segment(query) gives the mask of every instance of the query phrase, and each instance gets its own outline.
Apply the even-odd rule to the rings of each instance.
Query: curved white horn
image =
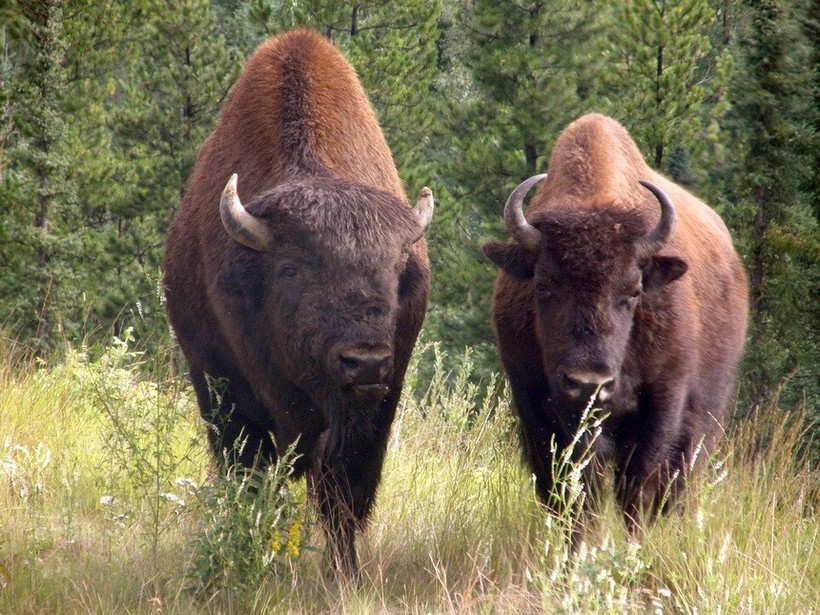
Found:
[[[239,199],[237,191],[237,174],[233,174],[224,189],[220,199],[220,216],[224,227],[230,236],[239,243],[257,251],[265,251],[269,249],[271,240],[269,231],[266,225],[259,219],[247,212]]]
[[[420,192],[413,210],[417,218],[422,231],[422,235],[428,230],[431,224],[434,210],[434,201],[432,191],[427,187],[423,187]]]
[[[535,186],[542,182],[548,176],[545,174],[539,174],[528,179],[517,186],[509,197],[505,205],[504,218],[508,230],[515,240],[528,250],[532,252],[536,250],[541,238],[540,232],[527,221],[523,213],[523,200],[527,193]]]
[[[644,241],[647,250],[650,254],[654,254],[664,246],[671,236],[676,225],[676,211],[674,205],[669,197],[658,187],[648,181],[642,180],[638,182],[652,192],[659,201],[661,208],[661,217],[656,227]]]

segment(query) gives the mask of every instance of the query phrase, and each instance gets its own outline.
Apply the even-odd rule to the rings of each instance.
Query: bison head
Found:
[[[338,178],[322,177],[286,182],[244,205],[239,201],[234,174],[221,196],[220,213],[224,228],[231,238],[212,292],[222,326],[229,332],[233,352],[242,357],[243,376],[253,382],[257,391],[274,390],[270,380],[276,380],[276,391],[289,384],[320,408],[366,409],[379,404],[393,384],[395,335],[402,296],[415,290],[421,279],[421,263],[410,247],[424,236],[432,218],[433,198],[428,188],[423,189],[414,210],[390,194]]]
[[[656,228],[647,234],[644,217],[636,211],[617,208],[589,211],[561,207],[535,213],[531,224],[522,213],[522,201],[527,192],[547,176],[539,175],[524,182],[512,193],[505,206],[505,221],[513,239],[511,243],[488,242],[483,248],[486,255],[507,274],[526,283],[527,295],[551,396],[555,400],[574,407],[585,405],[600,386],[599,399],[604,402],[616,393],[634,324],[643,302],[651,301],[658,290],[683,275],[687,269],[686,263],[677,257],[658,254],[673,233],[676,217],[674,205],[660,189],[648,182],[640,182],[655,195],[661,206],[661,216]]]

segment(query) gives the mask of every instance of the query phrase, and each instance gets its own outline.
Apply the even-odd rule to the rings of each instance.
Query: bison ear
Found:
[[[642,278],[643,288],[648,291],[659,288],[676,280],[685,274],[688,269],[687,263],[683,260],[677,257],[667,256],[654,256],[642,270]]]
[[[529,251],[518,243],[503,243],[495,241],[490,241],[481,246],[484,253],[495,265],[508,274],[515,278],[522,279],[529,279],[533,277],[535,265],[535,256]]]
[[[418,258],[415,253],[411,252],[408,257],[404,270],[401,275],[399,281],[399,297],[407,297],[413,291],[424,281],[424,274]]]

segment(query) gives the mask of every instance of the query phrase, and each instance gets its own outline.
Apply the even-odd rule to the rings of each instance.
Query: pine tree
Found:
[[[820,220],[820,3],[816,0],[804,0],[801,4],[799,21],[807,46],[806,61],[807,73],[807,88],[810,93],[807,102],[806,116],[807,120],[804,124],[804,129],[807,133],[806,140],[806,150],[809,156],[809,164],[814,171],[807,176],[807,190],[811,195],[811,201],[814,217]]]
[[[96,314],[103,323],[117,321],[116,330],[128,322],[147,332],[165,330],[164,313],[156,299],[160,275],[160,265],[165,232],[180,201],[198,149],[213,127],[221,103],[239,73],[241,58],[221,32],[216,13],[207,0],[188,0],[172,3],[147,0],[142,7],[123,65],[113,74],[103,100],[106,110],[113,156],[111,163],[120,175],[108,179],[118,186],[112,195],[96,194],[101,224],[99,228],[103,241],[99,243],[97,257],[106,263],[107,269],[96,306]]]
[[[816,325],[820,318],[816,299],[820,286],[817,263],[820,259],[820,238],[817,215],[810,206],[817,193],[811,182],[817,153],[810,146],[817,133],[807,128],[812,117],[816,118],[816,91],[811,81],[817,74],[809,59],[817,51],[803,39],[797,22],[801,7],[782,0],[746,1],[747,11],[737,29],[744,34],[739,40],[740,69],[734,86],[736,103],[731,117],[732,137],[740,155],[730,171],[737,177],[727,196],[732,205],[727,219],[734,228],[746,257],[750,283],[751,324],[746,363],[747,394],[751,407],[760,407],[780,392],[787,407],[804,402],[817,417],[820,413],[816,376],[820,367],[820,339]]]
[[[475,347],[474,360],[483,367],[498,368],[490,323],[489,302],[496,271],[480,252],[480,242],[490,236],[503,237],[502,210],[509,193],[522,179],[545,171],[551,145],[560,130],[590,106],[588,96],[596,62],[587,40],[594,35],[597,22],[594,12],[585,10],[583,2],[474,0],[450,8],[446,16],[450,22],[442,49],[448,71],[440,89],[448,98],[447,150],[443,150],[440,160],[455,200],[450,211],[438,213],[440,219],[447,217],[446,235],[440,238],[450,257],[442,263],[440,298],[430,315],[437,335],[449,348]]]
[[[158,0],[100,3],[89,0],[54,1],[12,4],[9,23],[25,24],[10,31],[13,37],[3,66],[0,109],[9,119],[0,130],[3,200],[10,205],[0,215],[0,261],[5,269],[0,284],[0,320],[34,333],[43,345],[60,329],[70,337],[137,323],[145,333],[168,330],[157,296],[164,234],[180,198],[198,148],[213,125],[221,101],[238,73],[240,55],[219,32],[222,25],[206,0],[188,0],[171,4]]]
[[[708,34],[716,15],[708,0],[609,0],[608,4],[610,22],[602,38],[602,52],[607,62],[605,71],[601,73],[602,96],[606,99],[608,112],[624,123],[655,168],[664,169],[667,155],[676,148],[684,147],[692,151],[699,164],[694,169],[707,169],[705,157],[718,142],[718,122],[727,109],[726,90],[731,68],[731,55],[727,53],[714,54]]]
[[[7,273],[0,282],[0,294],[6,319],[32,337],[40,352],[52,345],[64,321],[73,274],[66,264],[73,240],[70,218],[76,195],[66,144],[67,123],[63,111],[63,92],[67,78],[64,68],[66,45],[64,30],[64,3],[60,0],[19,2],[18,22],[21,26],[13,60],[7,54],[6,61],[15,65],[3,71],[8,79],[3,88],[8,94],[4,104],[4,113],[8,122],[3,141],[7,143],[3,172],[2,199],[7,205],[3,212],[1,258]]]

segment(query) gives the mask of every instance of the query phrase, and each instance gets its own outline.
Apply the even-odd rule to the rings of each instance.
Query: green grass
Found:
[[[244,495],[241,480],[214,478],[192,392],[183,378],[172,375],[167,358],[150,361],[133,349],[127,336],[104,350],[69,349],[59,365],[38,365],[20,359],[13,345],[0,348],[0,613],[282,613],[287,612],[380,613],[805,613],[820,612],[820,472],[801,459],[797,417],[783,416],[776,408],[735,427],[700,479],[697,494],[688,496],[689,513],[662,518],[638,544],[629,542],[612,503],[603,511],[599,528],[576,558],[568,558],[561,521],[549,517],[536,501],[531,480],[522,467],[504,392],[481,402],[481,390],[469,383],[469,354],[460,373],[444,374],[437,346],[426,346],[415,358],[435,367],[431,382],[418,382],[418,368],[410,366],[407,389],[422,392],[416,397],[405,395],[394,428],[377,503],[368,531],[358,540],[363,580],[358,587],[341,587],[323,574],[323,538],[306,503],[303,484],[277,489],[283,474],[252,478],[265,487]],[[498,377],[487,375],[482,388],[498,389]]]

